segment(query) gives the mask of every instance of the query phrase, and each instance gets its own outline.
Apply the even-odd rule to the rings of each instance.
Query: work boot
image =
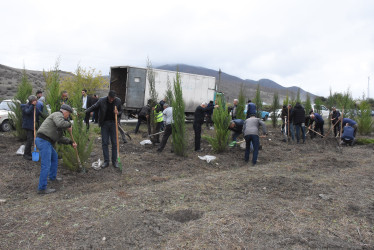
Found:
[[[119,167],[117,162],[113,162],[113,167],[115,168],[119,168]]]
[[[109,166],[109,162],[104,162],[101,166],[101,168],[105,168]]]
[[[23,158],[30,161],[32,160],[32,156],[30,155],[25,155],[24,153]]]
[[[52,193],[56,191],[55,189],[51,189],[47,188],[48,189],[38,190],[38,194],[44,195],[42,194],[48,194]]]

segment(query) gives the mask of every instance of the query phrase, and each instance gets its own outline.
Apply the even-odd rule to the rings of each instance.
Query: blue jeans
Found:
[[[245,161],[248,162],[249,160],[250,148],[252,142],[253,145],[253,154],[252,163],[255,164],[256,164],[258,156],[259,146],[259,136],[257,135],[247,135],[245,136],[246,144],[245,157]]]
[[[36,145],[39,150],[41,159],[41,168],[39,182],[38,190],[45,190],[47,186],[47,180],[49,174],[49,180],[54,180],[56,179],[58,163],[58,157],[57,153],[50,142],[47,141],[38,137],[37,136],[35,141]]]
[[[104,158],[104,162],[110,163],[109,162],[109,139],[110,139],[112,146],[112,163],[115,163],[117,160],[117,153],[116,132],[116,125],[114,120],[112,121],[104,121],[104,123],[101,128],[102,143],[102,147]]]
[[[305,142],[305,126],[304,126],[301,124],[295,124],[296,136],[297,142],[299,142],[300,138],[300,130],[301,130],[303,142]]]

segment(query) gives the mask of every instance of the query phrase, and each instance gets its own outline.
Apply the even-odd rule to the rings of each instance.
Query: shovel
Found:
[[[117,114],[116,115],[117,111],[117,106],[115,106],[115,115],[116,131],[116,136],[117,152],[117,162],[119,167],[122,173],[123,168],[122,170],[122,165],[120,160],[119,149],[119,142],[118,133],[118,129]]]
[[[35,142],[36,134],[35,122],[36,114],[36,106],[34,106],[34,117],[33,121],[34,131],[34,151],[32,153],[32,161],[38,162],[40,157],[39,152],[36,151],[36,146]]]
[[[77,161],[78,161],[79,169],[83,171],[84,173],[85,171],[85,170],[82,165],[79,157],[78,150],[77,148],[74,148],[76,153]],[[73,136],[72,131],[68,131],[70,132],[70,135],[72,139],[73,143],[76,143]]]

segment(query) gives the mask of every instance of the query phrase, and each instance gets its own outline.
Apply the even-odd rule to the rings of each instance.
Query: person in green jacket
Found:
[[[41,158],[41,167],[39,180],[38,193],[41,194],[47,194],[55,192],[55,189],[47,189],[47,182],[48,176],[50,181],[60,181],[63,179],[57,177],[58,160],[58,156],[54,146],[56,143],[67,144],[71,144],[75,149],[78,145],[66,137],[63,137],[63,133],[65,130],[72,131],[71,123],[69,122],[68,118],[73,111],[71,107],[64,103],[61,107],[60,111],[55,112],[48,116],[39,129],[38,129],[35,142],[37,147],[39,150]]]

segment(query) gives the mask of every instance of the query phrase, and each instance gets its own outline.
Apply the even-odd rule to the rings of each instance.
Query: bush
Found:
[[[77,146],[78,153],[82,167],[81,169],[76,155],[75,149],[70,145],[62,145],[60,146],[63,161],[62,165],[71,171],[75,171],[79,172],[81,171],[85,172],[85,165],[92,151],[93,143],[94,141],[90,133],[87,131],[86,126],[83,121],[84,119],[84,113],[81,113],[79,116],[73,115],[74,121],[72,125],[73,131],[72,133]],[[72,139],[69,133],[67,136]]]
[[[362,101],[359,107],[360,111],[360,113],[358,116],[358,132],[362,135],[367,135],[371,133],[372,131],[373,125],[373,121],[371,115],[371,108],[370,104],[366,101]]]
[[[27,73],[26,75],[26,71],[24,68],[21,83],[18,87],[17,93],[16,94],[13,100],[14,105],[10,106],[9,106],[11,110],[15,114],[10,114],[9,117],[12,122],[12,124],[15,128],[14,134],[17,139],[22,140],[26,140],[27,136],[25,131],[22,127],[22,113],[21,104],[26,102],[28,97],[31,95],[32,91],[32,86],[28,80]]]
[[[228,113],[227,108],[224,104],[223,96],[219,95],[216,100],[218,101],[218,103],[219,107],[214,109],[213,115],[213,119],[215,131],[215,137],[211,137],[205,136],[203,138],[208,140],[208,141],[212,146],[214,151],[218,152],[222,152],[226,150],[228,145],[228,141],[230,132],[228,129],[230,121],[230,117]]]

